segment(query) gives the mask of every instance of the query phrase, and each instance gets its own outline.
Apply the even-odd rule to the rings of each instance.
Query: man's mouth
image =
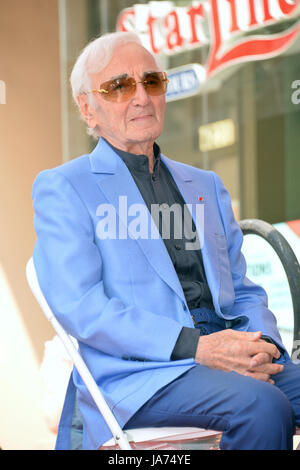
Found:
[[[152,117],[152,115],[150,114],[144,114],[146,115],[137,116],[131,119],[131,121],[141,121],[146,120]]]

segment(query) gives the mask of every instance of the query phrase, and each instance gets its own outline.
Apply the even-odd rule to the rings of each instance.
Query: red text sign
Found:
[[[210,51],[206,65],[207,77],[229,65],[243,61],[260,59],[274,56],[287,49],[295,39],[300,31],[300,0],[203,0],[186,7],[177,7],[171,1],[153,2],[144,5],[138,4],[121,12],[118,19],[117,30],[122,31],[136,31],[141,37],[144,45],[156,54],[173,54],[187,49],[209,45]],[[278,24],[278,32],[272,34],[263,32],[265,27],[271,27]]]

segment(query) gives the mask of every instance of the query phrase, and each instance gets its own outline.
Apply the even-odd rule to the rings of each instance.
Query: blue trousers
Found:
[[[296,365],[289,361],[285,366],[285,370],[273,377],[275,385],[267,383],[232,372],[228,372],[197,365],[171,383],[161,389],[127,422],[125,429],[140,427],[163,426],[188,426],[219,430],[223,432],[220,445],[220,449],[237,450],[292,450],[292,438],[295,424],[300,425],[300,365]]]
[[[300,364],[295,364],[289,360],[281,360],[285,366],[283,371],[273,376],[274,385],[232,372],[226,372],[200,365],[196,365],[187,372],[161,389],[146,403],[138,411],[126,424],[125,429],[140,427],[163,426],[192,426],[223,431],[220,449],[245,450],[292,450],[292,441],[295,424],[300,426]],[[222,324],[223,320],[219,319],[210,312],[193,312],[195,325],[200,328],[202,334],[208,334],[230,326]]]

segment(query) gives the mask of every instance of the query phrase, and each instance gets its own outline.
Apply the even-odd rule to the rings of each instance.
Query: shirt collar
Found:
[[[139,155],[124,151],[115,147],[102,137],[119,156],[124,162],[130,171],[131,172],[136,172],[140,173],[149,174],[149,165],[148,156],[141,154]],[[160,163],[160,157],[161,153],[159,145],[155,142],[153,146],[154,156],[154,163],[153,174],[158,175]]]

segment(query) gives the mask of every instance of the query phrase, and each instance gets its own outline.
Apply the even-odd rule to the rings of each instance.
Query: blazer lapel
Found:
[[[215,209],[210,190],[204,180],[202,185],[199,186],[199,177],[196,183],[191,176],[192,172],[188,171],[186,167],[180,166],[175,162],[162,155],[162,159],[172,175],[183,197],[191,212],[199,237],[201,243],[203,262],[208,284],[210,288],[216,312],[221,314],[219,301],[221,277],[218,249],[214,225],[214,213]],[[197,205],[202,205],[201,210],[197,209]]]
[[[104,140],[100,139],[97,146],[90,155],[91,168],[93,173],[98,173],[99,175],[97,182],[102,192],[107,200],[115,209],[122,224],[126,228],[127,236],[135,239],[148,261],[160,276],[179,296],[184,301],[185,299],[183,291],[177,275],[164,243],[157,229],[149,211],[126,165],[122,160]],[[134,209],[138,208],[142,209],[142,215],[147,218],[143,220],[146,223],[148,236],[145,238],[138,238],[135,233],[131,230],[128,215],[129,208]],[[123,202],[120,204],[120,197]]]

